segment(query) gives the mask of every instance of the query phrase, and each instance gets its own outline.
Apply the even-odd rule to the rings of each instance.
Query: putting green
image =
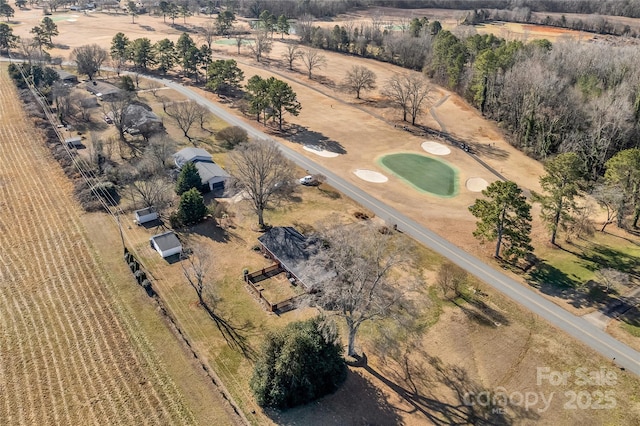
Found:
[[[397,176],[405,180],[415,188],[424,192],[443,197],[452,197],[456,195],[458,191],[457,187],[458,181],[457,172],[454,168],[443,161],[417,154],[407,153],[400,153],[383,156],[379,161],[382,166]]]
[[[234,38],[223,38],[225,39],[220,39],[214,42],[215,44],[224,45],[237,45],[237,40]],[[242,45],[248,45],[253,44],[253,40],[242,40]]]

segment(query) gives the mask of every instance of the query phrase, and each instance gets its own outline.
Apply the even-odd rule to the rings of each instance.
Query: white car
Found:
[[[301,178],[299,180],[300,184],[305,185],[312,185],[316,184],[317,181],[316,180],[312,175],[308,175]]]

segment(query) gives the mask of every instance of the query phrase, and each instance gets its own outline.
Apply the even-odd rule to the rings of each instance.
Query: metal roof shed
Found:
[[[160,234],[151,237],[150,240],[151,246],[164,258],[166,258],[178,254],[182,253],[182,246],[179,240],[174,232],[170,231]]]
[[[138,210],[134,212],[137,224],[143,224],[158,219],[158,214],[153,206],[142,209]]]

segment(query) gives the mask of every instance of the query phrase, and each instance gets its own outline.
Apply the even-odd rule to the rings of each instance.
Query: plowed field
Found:
[[[72,197],[70,185],[57,164],[50,158],[40,136],[24,115],[14,87],[7,74],[6,65],[0,68],[0,424],[22,425],[187,424],[194,422],[191,412],[185,408],[181,395],[134,324],[109,289],[109,280],[87,241],[86,232],[78,219],[81,212]]]

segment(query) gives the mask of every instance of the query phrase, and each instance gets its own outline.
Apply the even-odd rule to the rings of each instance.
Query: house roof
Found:
[[[124,124],[127,128],[141,130],[139,131],[154,130],[159,130],[162,126],[162,120],[147,107],[139,104],[131,104],[126,107]]]
[[[87,90],[94,94],[101,94],[102,96],[120,93],[121,89],[111,84],[105,82],[99,81],[91,81],[87,82],[85,86]]]
[[[157,246],[161,251],[166,251],[175,248],[181,247],[181,244],[176,235],[171,231],[156,235],[150,238],[153,240]]]
[[[74,74],[64,71],[65,70],[54,69],[61,81],[62,80],[68,80],[77,81],[77,76]]]
[[[82,143],[82,139],[81,136],[73,136],[75,137],[70,137],[65,139],[65,143],[70,144],[68,143],[75,144],[80,144]]]
[[[231,177],[227,172],[214,162],[202,161],[195,161],[194,164],[196,167],[203,183],[207,183],[211,180],[217,177],[227,178]]]
[[[313,263],[313,257],[317,255],[319,248],[319,239],[306,237],[300,233],[293,227],[273,227],[262,235],[258,239],[267,250],[275,256],[285,269],[292,273],[302,282],[305,287],[310,288],[335,275],[334,271],[328,271]]]
[[[183,165],[187,162],[191,162],[195,159],[199,157],[204,157],[212,161],[211,155],[205,150],[200,148],[189,147],[183,149],[179,151],[173,155],[175,159],[176,164],[181,167]]]

